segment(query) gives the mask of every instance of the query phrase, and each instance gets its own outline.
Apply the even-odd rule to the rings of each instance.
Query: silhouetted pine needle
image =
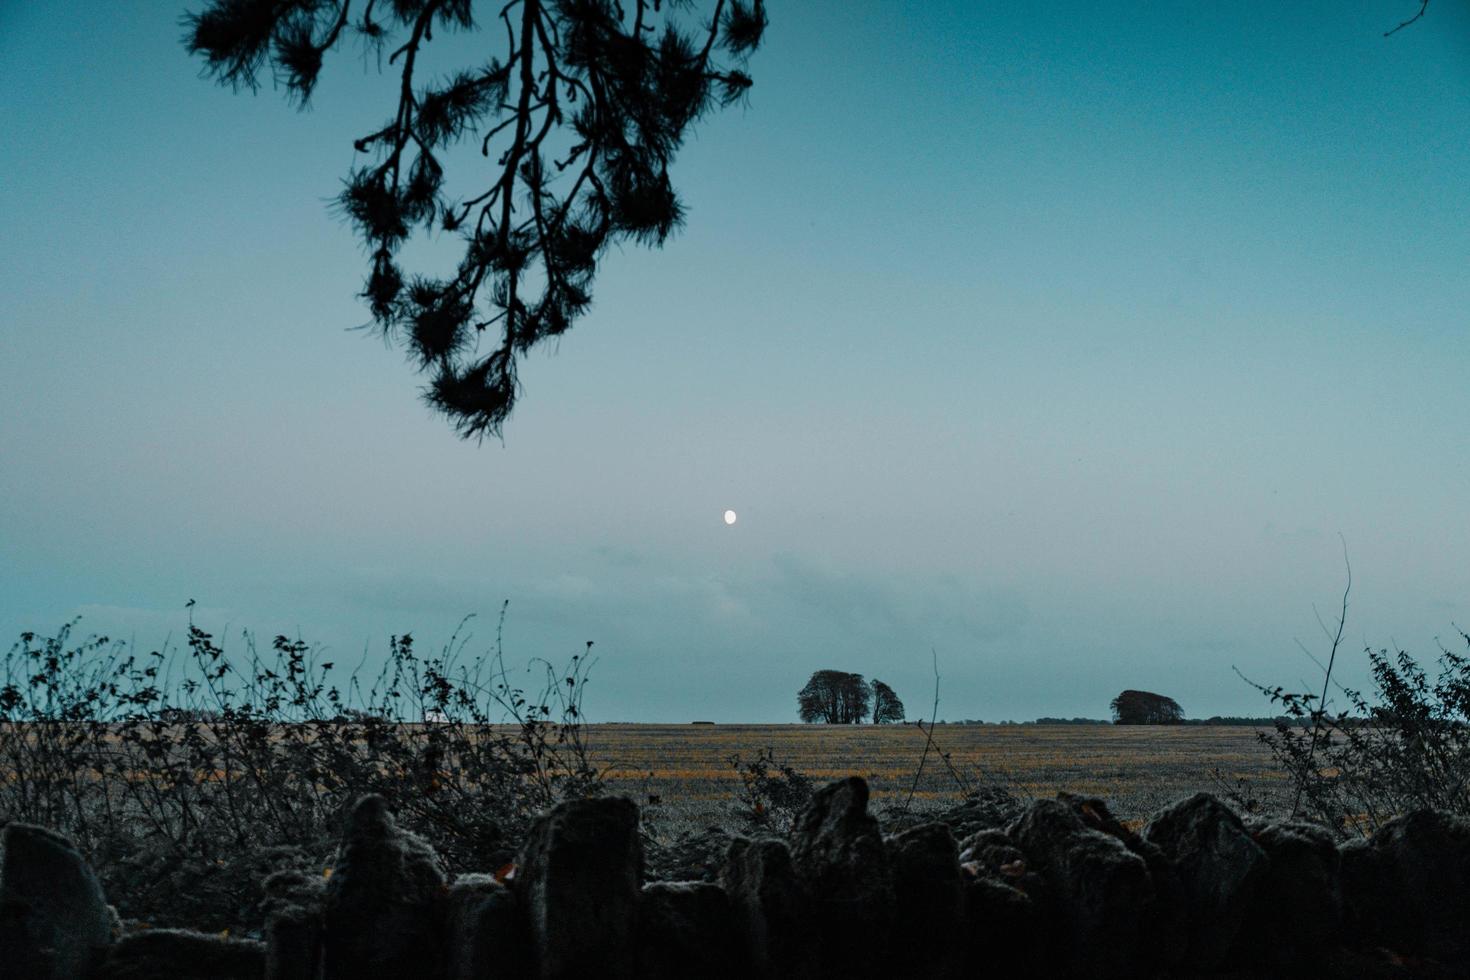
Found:
[[[752,84],[742,65],[759,44],[768,21],[762,0],[718,0],[702,22],[691,14],[695,3],[608,3],[603,0],[514,0],[508,5],[461,0],[403,0],[355,8],[348,0],[211,0],[200,13],[185,16],[185,46],[203,59],[203,74],[233,88],[257,89],[262,71],[270,70],[289,98],[304,107],[314,91],[325,57],[349,36],[382,53],[401,79],[397,104],[386,123],[353,142],[370,161],[352,167],[335,204],[367,248],[371,269],[362,293],[377,328],[389,341],[405,343],[417,368],[434,373],[423,397],[466,437],[497,436],[517,400],[516,360],[540,342],[567,332],[590,307],[592,280],[599,257],[613,243],[661,246],[686,218],[668,170],[690,127],[711,109],[740,101]],[[425,83],[419,57],[444,30],[478,30],[503,46],[501,58]],[[398,250],[418,227],[458,235],[465,251],[452,278],[407,277],[397,263]],[[445,196],[446,164],[435,153],[467,136],[477,139],[485,166],[476,189],[453,200]],[[467,330],[472,322],[476,337],[494,325],[500,341],[482,351]],[[717,52],[735,63],[718,64]]]

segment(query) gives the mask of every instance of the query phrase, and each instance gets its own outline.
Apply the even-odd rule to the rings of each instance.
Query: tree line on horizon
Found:
[[[832,669],[814,671],[797,696],[799,717],[802,722],[826,724],[900,723],[905,720],[905,707],[891,686],[876,678],[868,681],[860,674]],[[1079,725],[1267,725],[1291,720],[1285,717],[1259,717],[1215,716],[1199,719],[1186,718],[1182,707],[1172,698],[1152,692],[1127,689],[1110,701],[1111,719],[1042,717],[1030,722],[1001,721],[993,724],[1012,725],[1062,724]],[[986,724],[978,719],[966,719],[958,724]]]

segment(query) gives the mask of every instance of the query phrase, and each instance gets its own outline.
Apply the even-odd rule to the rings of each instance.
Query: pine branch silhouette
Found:
[[[461,0],[211,0],[201,12],[185,15],[185,47],[203,60],[203,75],[233,89],[257,90],[266,72],[298,106],[308,106],[327,55],[354,37],[400,73],[397,105],[388,123],[353,142],[370,160],[351,168],[335,204],[367,248],[370,269],[362,292],[377,332],[404,347],[417,369],[430,375],[424,398],[465,437],[499,436],[518,396],[517,361],[535,345],[563,334],[590,309],[597,262],[609,247],[625,241],[659,247],[681,226],[686,213],[668,171],[691,126],[712,111],[742,101],[753,81],[743,69],[768,25],[763,0],[716,0],[708,21],[687,27],[689,3],[662,0],[513,0],[493,5]],[[419,61],[437,33],[480,31],[502,43],[499,58],[426,81]],[[400,249],[412,236],[436,229],[460,237],[464,250],[452,275],[410,274],[399,263]],[[483,166],[469,195],[453,199],[445,192],[446,158],[456,143],[477,141]]]

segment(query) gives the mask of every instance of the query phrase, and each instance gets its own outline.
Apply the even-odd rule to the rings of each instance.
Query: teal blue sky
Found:
[[[303,636],[352,661],[405,630],[434,645],[475,612],[473,648],[488,646],[504,598],[508,657],[569,656],[590,638],[601,655],[586,704],[594,720],[792,720],[795,690],[818,667],[854,670],[891,682],[916,715],[932,696],[931,648],[943,673],[941,717],[1100,716],[1125,686],[1170,693],[1193,715],[1264,713],[1268,706],[1230,670],[1289,686],[1321,676],[1293,641],[1324,651],[1313,610],[1332,615],[1343,584],[1342,535],[1354,566],[1345,681],[1364,682],[1364,644],[1431,655],[1470,615],[1470,10],[1445,2],[1391,39],[1381,35],[1419,6],[1411,0],[1279,4],[774,2],[749,105],[707,119],[673,171],[691,212],[686,229],[662,251],[618,250],[603,265],[592,315],[523,369],[524,394],[502,442],[464,443],[422,406],[403,355],[358,331],[363,254],[327,206],[353,159],[351,142],[387,115],[393,82],[351,49],[328,63],[311,112],[294,112],[277,91],[237,96],[197,78],[169,2],[0,3],[0,632],[52,632],[68,619],[151,648],[182,634],[185,602],[238,653],[240,629]],[[454,38],[445,60],[499,38]],[[431,242],[414,253],[430,265],[447,253]]]

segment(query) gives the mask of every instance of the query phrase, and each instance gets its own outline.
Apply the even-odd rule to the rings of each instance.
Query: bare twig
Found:
[[[1409,26],[1416,22],[1424,16],[1429,2],[1429,0],[1421,0],[1421,4],[1419,10],[1410,18],[1402,22],[1392,29],[1384,33],[1383,37],[1388,37]]]
[[[1298,639],[1293,640],[1305,656],[1306,656],[1325,674],[1329,673],[1327,666],[1315,655]],[[1351,697],[1351,691],[1338,681],[1332,681],[1333,686],[1339,690],[1344,696]],[[1332,639],[1333,633],[1328,633],[1328,640]]]
[[[1311,765],[1321,734],[1322,724],[1326,714],[1327,696],[1336,655],[1340,645],[1345,627],[1348,599],[1352,584],[1352,574],[1345,539],[1339,534],[1342,544],[1347,580],[1342,597],[1339,617],[1335,634],[1333,637],[1327,664],[1324,674],[1322,693],[1316,709],[1312,714],[1313,720],[1312,732],[1307,755],[1307,764]],[[1297,789],[1292,808],[1293,819],[1298,815],[1304,784],[1298,783]]]
[[[906,799],[902,809],[903,814],[908,814],[931,747],[937,749],[933,737],[933,729],[937,716],[937,710],[939,702],[940,682],[940,676],[937,667],[937,653],[931,646],[931,654],[935,683],[935,690],[929,727],[925,729],[921,720],[917,723],[921,729],[925,731],[926,737],[925,746],[915,773]]]

